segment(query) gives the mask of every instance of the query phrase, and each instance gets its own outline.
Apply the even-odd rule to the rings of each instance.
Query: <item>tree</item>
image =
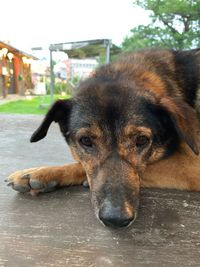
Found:
[[[138,6],[146,10],[150,11],[150,16],[151,22],[148,26],[141,25],[131,30],[131,36],[125,38],[122,45],[123,50],[128,51],[140,48],[153,47],[163,47],[177,49],[186,49],[200,47],[200,0],[135,0],[134,6]]]

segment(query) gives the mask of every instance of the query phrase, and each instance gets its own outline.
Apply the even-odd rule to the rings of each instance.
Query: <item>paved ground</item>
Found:
[[[27,196],[16,193],[6,186],[3,182],[7,175],[15,170],[34,166],[62,164],[71,161],[68,149],[59,133],[57,126],[53,125],[47,138],[36,144],[30,144],[28,139],[41,120],[41,116],[23,115],[0,115],[0,267],[60,267],[64,266],[71,267],[127,267],[148,266],[152,267],[171,266],[187,267],[192,266],[200,266],[200,194],[165,190],[142,190],[140,213],[139,217],[133,226],[125,230],[113,230],[102,226],[96,219],[92,210],[89,193],[87,189],[80,187],[70,187],[36,197]]]

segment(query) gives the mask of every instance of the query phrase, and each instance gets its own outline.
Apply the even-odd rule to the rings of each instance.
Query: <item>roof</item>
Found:
[[[38,59],[34,56],[30,54],[18,49],[13,46],[11,46],[11,45],[4,42],[0,41],[0,48],[3,48],[4,47],[8,49],[10,53],[11,52],[17,54],[22,57],[24,56],[28,58],[32,58],[32,59],[36,60]]]
[[[61,43],[55,44],[51,44],[50,46],[50,50],[55,51],[62,51],[68,54],[69,57],[78,58],[83,58],[101,56],[99,55],[105,54],[105,50],[107,45],[110,44],[111,46],[111,40],[109,39],[94,39],[96,40],[91,40],[72,42]],[[120,48],[113,44],[112,43],[111,50],[111,54],[114,53],[114,54],[122,52]]]

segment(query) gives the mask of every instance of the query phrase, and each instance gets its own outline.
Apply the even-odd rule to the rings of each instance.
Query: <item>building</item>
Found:
[[[57,62],[55,66],[54,67],[54,72],[56,76],[62,80],[73,80],[73,78],[84,79],[90,76],[95,70],[99,65],[96,59],[94,58],[77,59],[73,58],[69,58],[68,60],[64,60]]]
[[[80,79],[84,79],[91,75],[95,70],[98,66],[99,64],[95,58],[76,59],[73,58],[68,60],[68,76],[70,78],[78,76]]]
[[[33,59],[37,59],[35,57],[20,50],[14,47],[7,43],[0,41],[0,97],[7,98],[5,97],[9,94],[15,94],[24,95],[27,90],[32,88],[33,87],[31,77],[31,63]]]

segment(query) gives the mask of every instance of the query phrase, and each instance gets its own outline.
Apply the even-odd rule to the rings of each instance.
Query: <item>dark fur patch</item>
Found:
[[[200,64],[198,63],[197,56],[195,52],[200,51],[199,48],[198,50],[186,51],[185,52],[181,51],[175,51],[173,52],[174,56],[175,67],[176,67],[175,71],[177,82],[179,83],[184,99],[187,103],[193,107],[194,107],[197,93],[197,90],[199,86],[200,80]]]
[[[58,122],[60,126],[61,131],[64,133],[66,133],[68,127],[67,127],[72,104],[71,100],[57,100],[59,101],[55,102],[46,115],[45,118],[39,128],[35,131],[31,137],[30,141],[32,142],[36,142],[44,138],[45,137],[52,122]]]

